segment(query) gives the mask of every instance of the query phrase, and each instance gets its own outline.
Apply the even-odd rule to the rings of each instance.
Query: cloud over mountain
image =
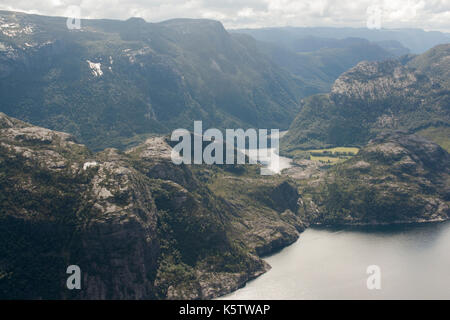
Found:
[[[412,27],[433,30],[450,31],[450,0],[365,0],[359,1],[345,0],[341,1],[323,0],[176,0],[163,1],[159,0],[146,1],[142,0],[121,1],[117,0],[108,1],[102,0],[94,1],[74,0],[3,0],[0,9],[22,11],[50,15],[66,15],[69,6],[80,6],[82,18],[103,18],[126,19],[132,16],[142,17],[148,21],[159,21],[178,17],[197,18],[206,18],[220,20],[229,28],[281,26],[341,26],[364,27],[368,18],[373,17],[374,12],[379,15],[381,27],[391,28],[400,27]]]

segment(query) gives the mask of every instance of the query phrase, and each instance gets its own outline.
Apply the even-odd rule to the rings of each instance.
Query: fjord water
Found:
[[[366,228],[350,228],[338,230],[308,228],[296,243],[276,254],[265,259],[272,267],[270,271],[249,283],[243,288],[223,298],[226,299],[285,299],[289,300],[296,299],[450,299],[450,222],[407,226],[389,226]],[[369,276],[366,272],[369,265],[378,265],[381,269],[381,290],[368,290],[366,282]]]
[[[292,168],[292,159],[285,157],[279,155],[276,150],[271,148],[272,149],[259,149],[260,154],[259,161],[268,169],[275,174],[280,174],[284,169]],[[255,149],[253,152],[257,152]],[[253,156],[256,158],[258,156]]]
[[[284,170],[292,167],[293,159],[285,157],[279,155],[277,150],[274,148],[261,148],[259,149],[254,149],[248,150],[244,149],[244,150],[240,149],[241,152],[243,152],[251,158],[255,159],[264,165],[268,169],[275,174],[280,174]],[[279,139],[289,132],[287,131],[283,131],[279,133]]]

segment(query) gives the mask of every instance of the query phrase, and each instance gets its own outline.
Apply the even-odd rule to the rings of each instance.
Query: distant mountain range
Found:
[[[334,81],[344,72],[353,67],[358,63],[362,61],[380,61],[397,57],[409,53],[409,49],[405,48],[397,41],[376,42],[371,42],[365,39],[357,38],[348,38],[340,40],[314,37],[308,37],[295,42],[290,45],[284,45],[280,43],[259,42],[260,49],[272,58],[271,59],[281,67],[290,72],[303,81],[307,86],[307,92],[309,95],[319,93],[325,93],[329,91]]]
[[[360,38],[344,38],[363,35],[339,33],[344,39],[330,39],[330,31],[325,39],[316,36],[294,42],[292,37],[279,37],[278,42],[264,42],[271,39],[273,30],[263,37],[256,33],[239,30],[251,34],[262,41],[256,40],[249,35],[226,31],[218,21],[179,19],[156,23],[148,23],[136,17],[126,21],[104,20],[82,20],[82,30],[68,30],[65,18],[38,16],[0,10],[0,111],[25,121],[55,130],[68,132],[94,150],[112,147],[125,148],[143,141],[151,134],[166,134],[179,127],[192,129],[193,120],[203,120],[205,127],[230,128],[272,128],[287,129],[300,110],[300,100],[312,94],[327,92],[340,74],[363,60],[384,60],[409,52],[399,42],[383,36],[370,42]],[[445,36],[440,33],[437,41]]]
[[[409,49],[413,54],[421,54],[437,45],[450,42],[450,34],[436,31],[432,31],[428,32],[420,29],[387,29],[373,30],[366,28],[344,28],[322,27],[280,27],[278,28],[244,29],[239,29],[233,30],[233,32],[249,34],[257,40],[274,43],[287,47],[296,51],[300,48],[315,46],[322,41],[321,39],[329,39],[362,38],[374,42],[381,42],[381,44],[386,44],[386,42],[394,41]],[[311,38],[319,39],[311,42]]]
[[[450,34],[438,32],[426,32],[420,29],[374,30],[363,28],[341,28],[313,27],[309,28],[293,27],[283,27],[279,28],[243,29],[232,30],[229,32],[247,34],[258,40],[262,50],[266,52],[277,64],[295,75],[308,84],[309,94],[329,92],[333,83],[342,73],[355,66],[360,61],[380,61],[412,53],[422,53],[437,45],[450,42]]]

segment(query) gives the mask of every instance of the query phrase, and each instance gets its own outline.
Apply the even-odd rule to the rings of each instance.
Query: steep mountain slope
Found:
[[[361,150],[359,154],[350,160],[336,166],[326,174],[323,182],[313,188],[313,204],[311,208],[309,218],[312,223],[325,224],[361,224],[404,223],[448,220],[450,212],[450,155],[443,149],[437,145],[417,135],[409,135],[404,132],[394,132],[381,134]]]
[[[415,132],[428,127],[450,126],[450,89],[448,85],[447,71],[449,63],[450,45],[441,45],[420,56],[413,58],[411,56],[396,60],[381,62],[363,62],[342,75],[336,80],[330,93],[326,95],[318,95],[305,99],[301,111],[292,124],[288,134],[282,139],[282,147],[285,152],[291,152],[297,149],[337,146],[363,145],[380,131],[398,129],[402,129]]]
[[[450,61],[449,45],[440,45],[433,48],[428,51],[422,55],[414,57],[407,65],[419,72],[424,73],[428,75],[433,75],[433,77],[438,79],[446,88],[450,88]]]
[[[251,189],[262,196],[247,204],[240,194],[226,196],[210,186],[229,184],[218,181],[247,180],[218,167],[199,168],[173,165],[170,157],[171,149],[163,138],[152,138],[125,153],[112,148],[94,154],[68,134],[33,126],[0,113],[0,245],[0,299],[206,299],[229,293],[267,270],[268,266],[257,255],[266,254],[296,240],[303,226],[296,213],[297,189],[279,178],[265,178],[252,174],[260,182]],[[66,268],[70,265],[79,265],[82,273],[82,290],[69,291],[66,287]],[[278,194],[287,190],[293,197],[289,203],[278,196],[267,203],[267,194]]]
[[[287,128],[298,109],[298,99],[304,95],[301,81],[293,78],[260,52],[254,40],[244,35],[230,35],[219,22],[207,20],[173,20],[155,24],[147,23],[141,19],[132,19],[125,21],[99,20],[82,20],[80,30],[69,30],[66,26],[66,19],[23,14],[3,11],[0,15],[0,93],[2,97],[0,111],[23,120],[52,129],[71,133],[95,150],[110,146],[123,147],[133,142],[142,140],[150,133],[167,132],[180,127],[191,129],[194,120],[203,120],[206,127],[225,127]]]

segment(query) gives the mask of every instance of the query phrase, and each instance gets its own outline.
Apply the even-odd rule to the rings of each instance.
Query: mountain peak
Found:
[[[199,32],[203,32],[211,30],[224,34],[228,34],[223,25],[220,21],[207,19],[197,19],[179,18],[177,19],[173,19],[161,22],[158,24],[175,29],[184,33]]]
[[[132,17],[128,19],[125,21],[128,23],[142,24],[147,23],[142,17]]]

